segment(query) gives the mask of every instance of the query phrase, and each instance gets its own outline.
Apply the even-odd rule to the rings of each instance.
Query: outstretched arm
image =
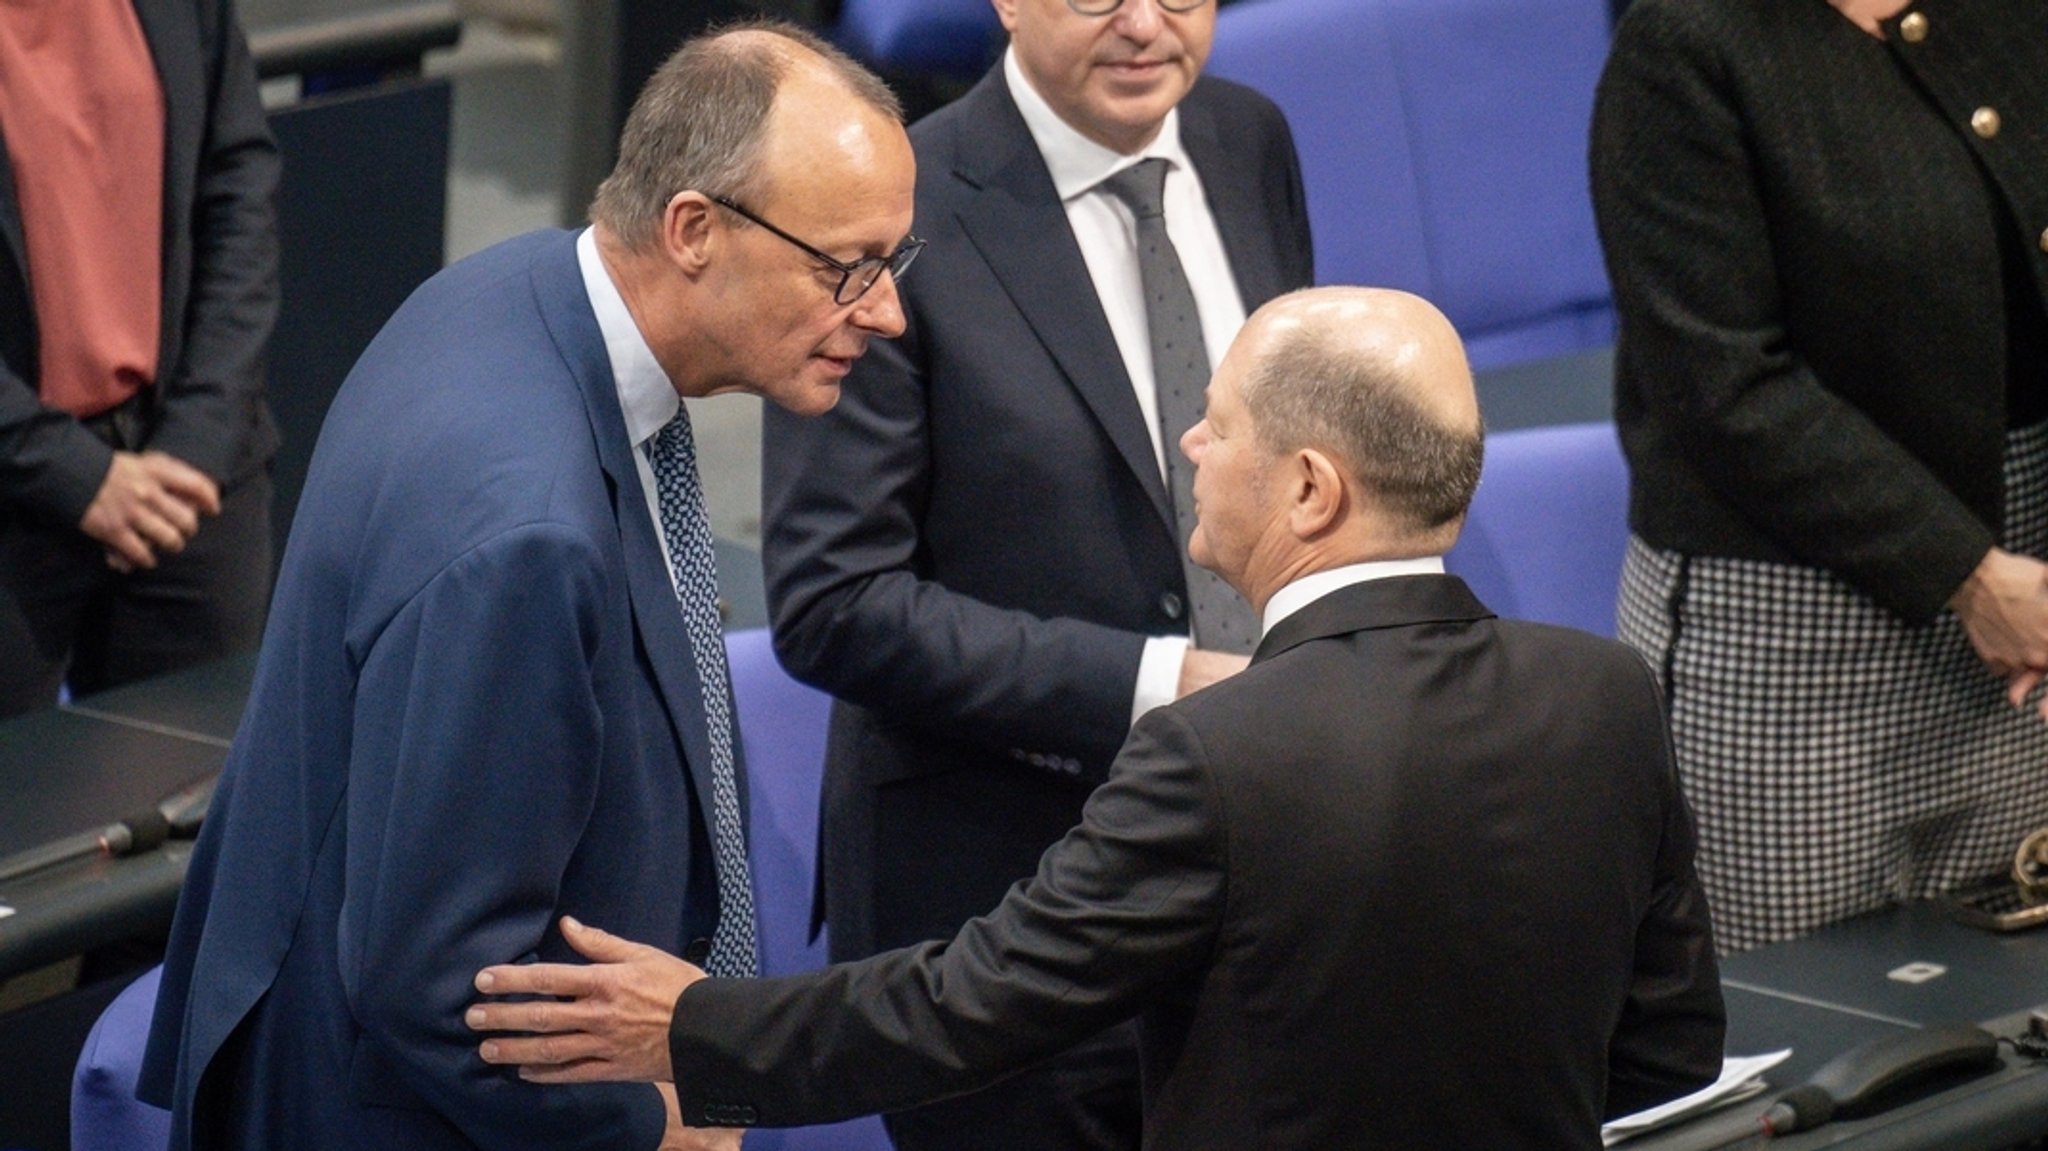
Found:
[[[1162,988],[1198,969],[1213,950],[1224,901],[1223,830],[1195,735],[1171,708],[1142,719],[1109,781],[1092,795],[1080,826],[1045,856],[1035,880],[1014,889],[990,915],[972,921],[955,937],[797,976],[748,980],[711,979],[674,957],[564,924],[564,936],[598,966],[521,965],[483,970],[477,986],[491,995],[545,994],[550,1002],[476,1004],[464,1017],[477,1030],[527,1032],[484,1041],[485,1061],[521,1065],[521,1076],[546,1082],[675,1078],[685,1120],[798,1126],[899,1109],[966,1091],[1029,1065],[1139,1011]]]

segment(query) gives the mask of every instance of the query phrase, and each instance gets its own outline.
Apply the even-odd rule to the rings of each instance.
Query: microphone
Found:
[[[188,840],[195,837],[208,811],[220,777],[220,772],[216,770],[200,777],[165,796],[158,804],[155,810],[167,823],[169,837]]]
[[[1835,1101],[1826,1089],[1808,1082],[1785,1092],[1764,1112],[1759,1121],[1765,1134],[1772,1137],[1810,1129],[1826,1123],[1835,1113]]]
[[[72,835],[0,859],[0,882],[7,882],[71,861],[98,855],[115,858],[152,850],[171,838],[189,838],[195,835],[206,813],[220,774],[215,770],[172,792],[154,806],[98,828]]]

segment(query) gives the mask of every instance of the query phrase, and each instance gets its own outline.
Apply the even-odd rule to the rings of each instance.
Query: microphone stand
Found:
[[[197,833],[218,782],[218,770],[199,777],[165,796],[156,806],[101,827],[67,836],[0,859],[0,884],[71,862],[96,856],[115,858],[152,850],[171,838],[191,838]]]

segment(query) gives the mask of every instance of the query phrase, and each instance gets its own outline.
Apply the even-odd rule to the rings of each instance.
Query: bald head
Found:
[[[688,189],[754,203],[765,199],[772,139],[798,125],[816,132],[856,129],[887,137],[874,121],[884,121],[900,135],[901,106],[885,84],[834,46],[802,28],[780,21],[755,21],[687,40],[654,74],[635,101],[621,136],[618,163],[599,189],[590,216],[621,242],[636,249],[652,242],[670,198]]]
[[[1325,452],[1355,480],[1385,518],[1384,529],[1410,538],[1416,553],[1443,551],[1453,541],[1478,480],[1483,448],[1482,424],[1461,340],[1443,314],[1422,298],[1394,290],[1336,287],[1295,292],[1262,306],[1249,320],[1229,354],[1246,357],[1240,390],[1261,446],[1278,455],[1310,447]]]
[[[1483,447],[1479,412],[1461,343],[1448,321],[1430,304],[1405,292],[1325,287],[1282,296],[1256,311],[1235,339],[1208,386],[1206,416],[1182,438],[1181,449],[1197,465],[1193,487],[1198,521],[1189,543],[1190,558],[1220,575],[1262,611],[1273,592],[1304,575],[1352,563],[1442,554],[1454,541],[1478,479]]]

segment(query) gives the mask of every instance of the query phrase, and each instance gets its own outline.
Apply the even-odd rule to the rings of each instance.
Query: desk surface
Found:
[[[100,694],[58,709],[15,717],[0,723],[0,858],[97,828],[155,805],[166,795],[221,768],[247,692],[254,656],[243,656]],[[130,857],[80,859],[0,882],[0,980],[97,946],[163,929],[173,914],[187,856],[188,846],[175,843]]]
[[[1908,1025],[1981,1021],[2048,1002],[2048,927],[2013,933],[1994,933],[1957,923],[1929,900],[1830,926],[1806,938],[1729,957],[1722,965],[1723,984],[1789,1000],[1801,1000]],[[1943,973],[1919,982],[1905,982],[1890,974],[1915,962],[1940,966]]]
[[[249,690],[257,656],[252,652],[139,683],[105,691],[68,703],[62,710],[225,747],[235,734]]]
[[[14,717],[0,725],[0,822],[0,856],[26,850],[60,838],[99,827],[156,804],[163,796],[223,766],[225,744],[60,709]]]
[[[1794,1055],[1767,1077],[1776,1089],[1799,1084],[1835,1055],[1872,1040],[1922,1026],[1956,1022],[1985,1024],[1994,1034],[2011,1035],[2024,1031],[2027,1009],[2048,1002],[2048,929],[2002,935],[1958,924],[1931,902],[1919,902],[1839,924],[1806,937],[1730,957],[1722,963],[1731,1053],[1749,1055],[1790,1047]],[[2048,1068],[2005,1050],[1998,1070],[1868,1118],[1835,1123],[1769,1143],[1786,1151],[1846,1147],[1869,1151],[1927,1148],[1943,1151],[1998,1151],[2048,1135]],[[1754,1129],[1770,1095],[1622,1145],[1640,1151],[1699,1151],[1727,1146]],[[1913,963],[1940,965],[1943,973],[1916,983],[1891,977],[1892,972]]]

